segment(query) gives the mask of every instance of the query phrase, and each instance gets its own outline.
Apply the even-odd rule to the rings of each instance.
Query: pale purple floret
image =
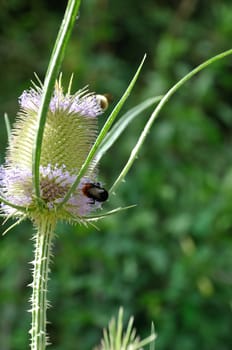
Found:
[[[37,111],[39,107],[41,100],[41,93],[31,88],[29,90],[25,90],[19,98],[19,103],[22,108],[29,109]]]
[[[96,117],[103,112],[101,108],[98,100],[95,95],[82,90],[79,94],[71,95],[67,94],[65,95],[60,91],[56,89],[52,97],[50,102],[49,109],[52,113],[59,111],[66,111],[69,113],[76,113],[88,117]],[[42,96],[42,92],[32,88],[28,90],[25,90],[19,98],[19,104],[22,109],[27,109],[37,111],[41,103]]]
[[[31,204],[32,200],[31,172],[25,169],[20,171],[16,168],[11,168],[0,166],[0,192],[1,196],[13,204],[19,206],[27,207]],[[15,209],[6,205],[3,202],[1,205],[2,210],[7,214],[11,214],[15,212]]]
[[[31,170],[8,167],[0,167],[0,194],[7,200],[15,205],[21,206],[25,208],[29,208],[34,206],[34,197],[32,187],[32,175]],[[41,196],[48,209],[51,210],[64,199],[67,192],[75,180],[76,176],[71,174],[67,171],[65,166],[61,167],[53,167],[49,165],[45,167],[40,166],[40,184]],[[97,202],[93,204],[89,198],[82,193],[82,188],[86,182],[90,182],[90,179],[83,177],[81,180],[77,188],[65,205],[65,211],[75,216],[84,216],[90,213],[94,209],[95,209],[101,205]],[[2,203],[1,210],[9,215],[14,213],[15,209]]]

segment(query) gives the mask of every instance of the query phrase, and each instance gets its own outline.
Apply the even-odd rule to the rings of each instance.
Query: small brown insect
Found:
[[[108,198],[108,192],[98,183],[87,183],[82,187],[82,191],[84,195],[93,200],[93,203],[95,203],[95,201],[102,202],[106,201]]]

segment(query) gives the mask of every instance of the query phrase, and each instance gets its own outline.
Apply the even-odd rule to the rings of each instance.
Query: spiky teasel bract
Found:
[[[119,310],[117,320],[114,316],[110,322],[108,328],[103,330],[103,337],[100,345],[94,348],[94,350],[143,350],[146,345],[150,344],[150,349],[154,350],[154,342],[156,338],[155,329],[154,331],[154,326],[152,323],[151,334],[146,338],[141,340],[136,331],[134,327],[134,318],[130,317],[129,321],[125,330],[124,331],[123,314],[123,310],[122,306]]]
[[[38,113],[42,97],[43,87],[35,85],[20,96],[19,101],[19,110],[16,121],[12,130],[6,157],[5,165],[0,168],[0,186],[1,196],[14,205],[2,204],[2,212],[8,216],[19,218],[28,217],[34,221],[39,217],[48,216],[56,221],[60,219],[70,221],[85,221],[84,217],[102,204],[98,201],[94,201],[87,197],[82,190],[86,183],[97,183],[97,171],[94,159],[90,164],[87,170],[67,202],[61,207],[62,201],[75,180],[77,175],[97,137],[98,116],[103,112],[98,95],[91,93],[85,88],[72,95],[69,88],[67,93],[64,94],[60,79],[56,83],[49,107],[43,137],[41,152],[39,173],[40,177],[40,193],[41,199],[39,207],[33,188],[32,164],[33,151],[38,124]]]

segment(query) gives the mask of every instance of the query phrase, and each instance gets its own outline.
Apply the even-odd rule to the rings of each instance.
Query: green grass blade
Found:
[[[75,181],[66,195],[64,199],[60,204],[60,206],[67,202],[71,195],[78,185],[81,178],[85,173],[94,157],[95,157],[97,151],[104,138],[105,138],[112,124],[113,123],[122,107],[129,96],[142,68],[144,62],[146,57],[146,55],[145,55],[128,87],[118,103],[117,104],[108,118],[106,122],[100,132],[86,159],[81,168],[77,177]]]
[[[34,149],[33,152],[33,163],[32,168],[33,180],[33,184],[37,198],[40,199],[40,188],[39,171],[41,151],[42,146],[43,134],[45,126],[47,113],[55,82],[58,75],[63,58],[66,47],[76,20],[77,15],[80,4],[80,0],[69,0],[59,32],[52,52],[44,83],[42,99],[38,114],[38,126]]]
[[[159,113],[166,103],[167,103],[171,96],[191,78],[202,70],[207,67],[211,64],[227,56],[232,54],[232,49],[225,51],[204,62],[198,66],[190,72],[179,81],[166,93],[157,106],[151,115],[140,136],[135,146],[132,150],[129,158],[126,164],[118,177],[115,181],[110,190],[110,192],[115,191],[117,187],[124,179],[134,162],[140,149],[144,142],[156,118],[158,117]]]
[[[116,123],[114,125],[110,131],[107,134],[100,145],[95,156],[95,160],[97,164],[98,163],[102,157],[115,142],[123,132],[130,123],[139,115],[148,108],[161,100],[162,96],[158,96],[156,97],[150,98],[144,101],[131,109],[121,117],[119,121]]]

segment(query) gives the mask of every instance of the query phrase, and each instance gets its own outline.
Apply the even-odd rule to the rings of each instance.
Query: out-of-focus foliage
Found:
[[[134,314],[137,330],[142,336],[148,334],[151,322],[154,321],[158,335],[156,348],[160,350],[230,350],[232,343],[232,200],[232,66],[230,57],[204,71],[194,78],[171,99],[154,126],[127,180],[105,206],[110,209],[122,205],[137,204],[137,207],[107,219],[99,224],[100,230],[60,225],[57,229],[57,240],[55,245],[49,296],[52,306],[48,314],[50,322],[49,331],[54,350],[87,350],[99,343],[102,328],[122,304],[127,315]],[[128,108],[151,96],[160,95],[195,66],[211,56],[231,47],[232,29],[232,4],[230,0],[201,1],[197,0],[165,1],[85,0],[82,5],[78,22],[71,39],[63,67],[64,77],[68,82],[71,72],[75,74],[74,89],[89,84],[91,89],[100,93],[109,92],[114,96],[114,104],[122,94],[145,52],[148,57],[138,82],[127,104]],[[50,52],[67,2],[47,1],[1,0],[0,23],[0,69],[1,161],[3,161],[6,142],[3,115],[7,111],[13,123],[17,109],[17,98],[28,85],[34,71],[43,79]],[[31,279],[28,261],[32,260],[32,227],[26,222],[0,240],[0,350],[23,350],[28,348],[28,333],[30,316],[27,312],[30,290],[27,286]],[[144,112],[103,160],[100,174],[106,188],[110,186],[120,170],[149,115]]]

